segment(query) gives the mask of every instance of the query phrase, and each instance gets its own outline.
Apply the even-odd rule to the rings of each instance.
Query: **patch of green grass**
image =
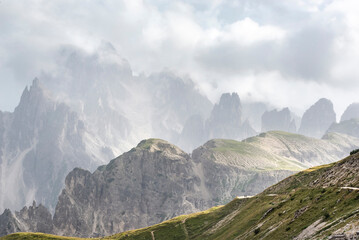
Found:
[[[0,237],[0,240],[83,240],[90,239],[94,240],[99,238],[84,238],[66,237],[53,235],[49,234],[39,233],[15,233],[2,237]]]

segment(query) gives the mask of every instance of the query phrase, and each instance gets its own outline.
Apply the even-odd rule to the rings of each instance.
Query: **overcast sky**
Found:
[[[129,61],[134,72],[150,74],[166,68],[183,75],[188,74],[198,85],[201,91],[215,102],[224,91],[237,91],[242,99],[268,101],[279,107],[289,106],[300,114],[320,97],[328,97],[334,102],[336,112],[340,115],[348,104],[359,100],[359,1],[353,0],[191,0],[184,1],[166,0],[151,1],[127,0],[88,1],[50,0],[0,0],[0,109],[12,111],[17,104],[24,87],[43,71],[50,71],[54,66],[56,53],[62,45],[73,45],[90,52],[95,51],[103,40],[113,44],[121,56]]]

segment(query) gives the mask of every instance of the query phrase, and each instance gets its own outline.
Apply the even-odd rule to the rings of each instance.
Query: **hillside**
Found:
[[[201,211],[217,205],[229,203],[236,196],[253,196],[295,172],[314,165],[329,163],[341,158],[343,154],[359,146],[359,139],[346,135],[331,133],[321,140],[284,132],[267,132],[240,142],[231,140],[215,139],[208,142],[194,151],[191,155],[186,153],[176,146],[160,139],[150,139],[141,141],[135,148],[113,160],[107,165],[102,166],[92,173],[82,169],[76,168],[67,175],[64,188],[57,203],[55,213],[53,217],[41,204],[23,208],[20,212],[5,211],[0,217],[0,236],[15,232],[32,231],[79,237],[94,237],[110,235],[119,232],[153,225],[183,214],[188,214]],[[43,220],[45,215],[47,220]]]
[[[113,235],[102,239],[134,240],[145,239],[273,239],[322,239],[331,235],[344,232],[348,236],[354,235],[359,228],[358,218],[359,214],[359,179],[357,175],[359,168],[359,153],[348,157],[338,162],[305,170],[289,177],[254,197],[242,198],[237,198],[226,205],[215,207],[205,211],[188,215],[183,215],[153,226],[141,229],[129,231]],[[1,240],[20,239],[30,239],[28,234],[16,234],[0,238]]]

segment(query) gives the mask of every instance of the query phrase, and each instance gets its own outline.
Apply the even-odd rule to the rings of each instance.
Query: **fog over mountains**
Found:
[[[268,103],[253,102],[253,103],[242,102],[239,95],[235,93],[224,93],[218,103],[213,104],[198,90],[196,85],[188,78],[182,78],[171,72],[166,71],[146,76],[133,74],[129,63],[120,57],[112,45],[108,43],[99,48],[98,53],[88,54],[74,47],[64,47],[61,52],[57,70],[50,73],[43,72],[33,82],[31,86],[25,88],[18,106],[13,113],[0,112],[0,185],[0,212],[6,208],[17,209],[30,204],[34,200],[45,205],[53,211],[67,173],[75,167],[80,167],[91,171],[131,148],[143,139],[152,137],[164,139],[179,146],[189,152],[213,138],[218,138],[242,140],[258,134],[262,131],[277,130],[299,133],[320,139],[326,132],[340,132],[358,137],[357,131],[351,131],[351,127],[340,127],[335,125],[335,114],[331,100],[321,99],[306,111],[300,124],[298,118],[287,108],[280,110],[273,109]],[[349,107],[342,118],[359,117],[354,104]]]

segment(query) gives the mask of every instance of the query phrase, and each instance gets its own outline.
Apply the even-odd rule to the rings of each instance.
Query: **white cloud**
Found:
[[[118,1],[24,0],[11,1],[3,0],[0,4],[0,108],[10,110],[17,104],[14,97],[9,100],[8,89],[18,96],[25,84],[30,82],[42,69],[46,70],[51,69],[56,62],[56,53],[61,45],[74,45],[89,52],[94,51],[103,40],[111,42],[123,57],[128,59],[134,71],[150,73],[167,67],[183,74],[188,73],[213,100],[217,98],[220,91],[238,91],[245,98],[251,93],[252,98],[268,100],[280,106],[292,106],[302,111],[306,106],[308,101],[314,101],[319,95],[330,96],[335,103],[340,102],[339,111],[352,101],[358,101],[352,92],[359,90],[358,78],[359,70],[356,65],[359,59],[359,6],[357,0],[293,0],[289,1],[243,0],[221,0],[203,1],[193,0],[179,1],[161,0],[157,1],[145,0]],[[298,89],[309,94],[304,100],[297,96]],[[344,91],[349,91],[344,97],[340,96]],[[22,86],[20,90],[15,90],[16,86]]]

